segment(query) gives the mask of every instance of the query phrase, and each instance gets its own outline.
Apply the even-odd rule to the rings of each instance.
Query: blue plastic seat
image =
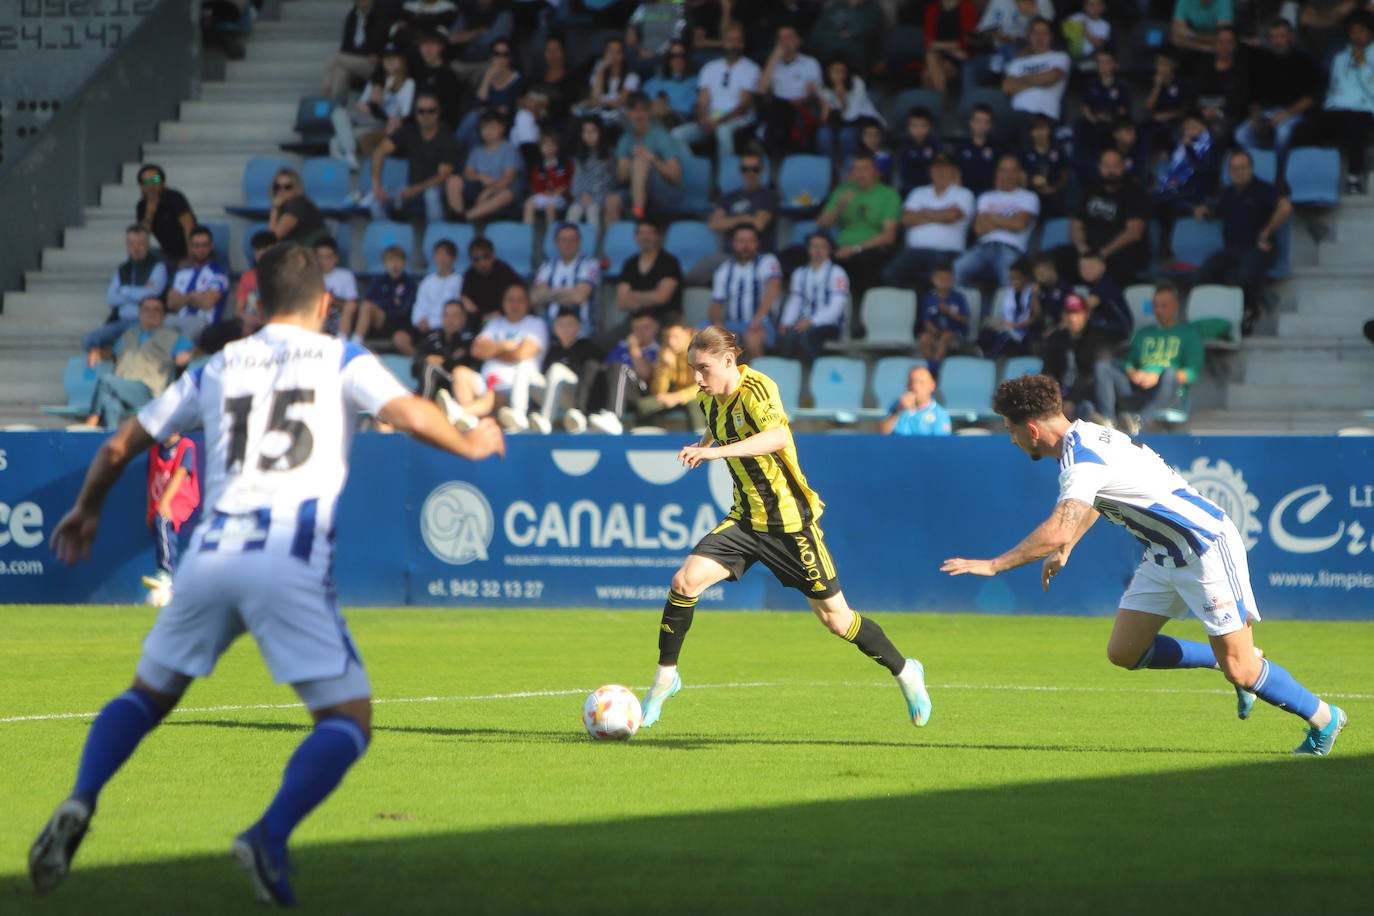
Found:
[[[802,366],[800,361],[778,357],[763,356],[750,360],[750,367],[772,379],[777,386],[785,412],[790,416],[795,415],[799,409],[802,380]]]
[[[939,393],[941,402],[952,419],[975,423],[993,418],[996,414],[992,409],[992,397],[996,382],[996,364],[991,360],[969,356],[953,356],[945,359],[941,365],[939,379]]]
[[[294,168],[294,162],[288,158],[277,156],[259,156],[250,158],[245,165],[241,181],[243,204],[236,206],[226,206],[225,211],[248,218],[263,219],[269,214],[271,206],[271,188],[275,175],[282,169]]]
[[[1002,367],[1000,375],[1001,380],[1016,378],[1026,375],[1040,374],[1043,367],[1043,361],[1041,357],[1030,355],[1023,355],[1009,358]]]
[[[907,356],[889,356],[878,359],[873,369],[872,383],[876,407],[864,413],[874,416],[887,416],[893,404],[907,388],[907,382],[911,369],[924,363]]]
[[[399,157],[388,157],[383,160],[381,178],[381,183],[384,188],[404,187],[409,181],[409,164],[407,160]],[[372,189],[372,165],[370,159],[365,159],[361,164],[359,176],[359,187],[363,193],[370,193]]]
[[[1223,248],[1222,227],[1220,221],[1200,221],[1190,217],[1178,220],[1174,225],[1171,239],[1174,258],[1177,264],[1190,265],[1193,270],[1200,266],[1212,255]]]
[[[672,216],[686,216],[695,217],[709,215],[713,207],[712,203],[713,189],[710,160],[703,157],[684,154],[680,158],[683,170],[683,176],[678,195],[678,202],[670,211]]]
[[[1240,348],[1242,322],[1244,311],[1244,295],[1240,287],[1215,284],[1203,284],[1193,288],[1188,295],[1186,310],[1187,321],[1192,322],[1207,319],[1221,319],[1228,323],[1229,333],[1223,338],[1206,339],[1205,344],[1208,349],[1236,350]]]
[[[631,257],[637,256],[639,252],[635,239],[636,223],[631,220],[621,220],[606,226],[602,243],[603,258],[607,263],[606,276],[618,276],[626,261]]]
[[[331,157],[313,157],[304,162],[301,169],[301,175],[306,195],[326,216],[351,216],[359,209],[352,198],[351,178],[347,163]]]
[[[816,220],[796,220],[791,223],[789,242],[793,245],[804,245],[807,237],[811,234],[819,230]]]
[[[408,390],[414,390],[416,383],[412,374],[413,358],[395,353],[377,354],[380,361]]]
[[[497,221],[487,224],[482,233],[483,237],[491,241],[498,257],[507,262],[519,275],[529,278],[533,273],[533,227],[522,222],[506,221]]]
[[[381,253],[388,247],[397,246],[406,252],[408,262],[414,250],[414,229],[408,224],[385,220],[374,221],[367,224],[363,237],[362,250],[364,265],[364,272],[371,275],[381,275],[385,270]]]
[[[423,235],[421,257],[425,262],[429,264],[435,244],[441,240],[447,239],[455,245],[461,263],[466,257],[469,244],[475,236],[475,229],[471,224],[451,222],[432,222],[427,225]],[[498,251],[497,256],[501,256]]]
[[[63,405],[44,405],[41,409],[44,414],[55,416],[84,418],[89,415],[97,382],[99,378],[112,372],[112,365],[106,360],[93,367],[87,367],[87,358],[85,354],[69,356],[64,368],[63,385],[68,402]]]
[[[826,157],[808,154],[793,154],[784,159],[778,173],[778,187],[783,211],[808,215],[818,210],[823,205],[831,190],[831,161]]]
[[[338,103],[335,99],[326,96],[310,95],[299,99],[294,129],[300,137],[300,146],[323,146],[327,147],[333,135],[332,112]]]
[[[664,240],[664,249],[674,254],[679,260],[684,273],[690,272],[694,265],[704,257],[717,255],[721,248],[721,238],[704,222],[693,220],[673,222],[668,228]]]
[[[816,359],[811,368],[809,384],[814,406],[810,408],[798,408],[797,415],[805,417],[824,417],[839,422],[855,422],[862,411],[866,371],[866,365],[862,359],[844,356],[823,356]]]
[[[1070,218],[1058,217],[1046,220],[1042,226],[1038,251],[1045,252],[1071,244],[1070,226],[1071,222]]]
[[[230,271],[231,232],[229,224],[221,222],[208,222],[203,224],[211,231],[214,246],[213,261],[226,271]]]
[[[1290,199],[1294,205],[1328,208],[1338,206],[1341,172],[1340,152],[1335,149],[1315,147],[1298,147],[1290,150],[1285,173],[1290,189]]]

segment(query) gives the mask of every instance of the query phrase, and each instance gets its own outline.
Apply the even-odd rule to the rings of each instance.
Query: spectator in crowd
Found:
[[[1132,338],[1129,353],[1121,367],[1107,360],[1096,363],[1096,384],[1093,402],[1102,418],[1093,421],[1110,426],[1119,424],[1128,435],[1134,436],[1157,421],[1160,413],[1185,395],[1190,385],[1195,381],[1203,363],[1204,351],[1202,338],[1192,324],[1180,322],[1180,301],[1177,289],[1167,282],[1156,285],[1153,301],[1154,325],[1140,328]],[[1137,412],[1119,411],[1118,403],[1131,399],[1138,403]]]
[[[1308,0],[1301,4],[1297,24],[1300,29],[1300,43],[1303,48],[1324,61],[1328,60],[1347,36],[1347,18],[1362,5],[1358,0]]]
[[[778,29],[774,48],[765,63],[756,89],[764,111],[765,142],[769,155],[776,160],[789,152],[800,152],[811,148],[813,134],[819,120],[820,104],[819,95],[823,80],[820,64],[815,58],[802,52],[802,37],[793,26],[785,25]]]
[[[358,152],[369,155],[388,134],[393,132],[411,115],[416,91],[415,81],[410,77],[404,49],[393,42],[384,48],[380,78],[368,83],[354,108],[337,106],[330,115],[335,134],[330,142],[330,155],[348,162],[350,169],[355,170],[359,167]],[[355,128],[363,130],[360,138]]]
[[[475,358],[483,361],[480,372],[488,390],[494,392],[499,405],[498,418],[504,428],[513,431],[528,429],[529,393],[531,386],[538,377],[549,342],[549,325],[544,319],[531,314],[528,292],[521,283],[508,288],[503,294],[501,313],[489,319],[473,343],[472,353]]]
[[[635,241],[640,253],[626,259],[620,271],[615,296],[616,307],[629,318],[640,313],[653,314],[662,324],[669,315],[681,312],[683,273],[679,258],[662,248],[662,231],[657,223],[646,219],[638,221],[635,232]]]
[[[664,62],[669,52],[670,45],[683,39],[687,29],[687,15],[684,5],[679,2],[648,2],[637,4],[627,23],[625,39],[632,68],[645,75]]]
[[[615,164],[611,158],[607,135],[597,118],[590,117],[582,119],[572,167],[571,200],[567,213],[567,221],[577,223],[585,222],[595,230],[600,226],[603,202],[613,194],[616,185]]]
[[[774,250],[775,227],[774,223],[781,206],[777,192],[763,183],[763,156],[751,147],[739,155],[737,165],[741,183],[740,187],[721,196],[708,221],[708,228],[728,239],[735,226],[751,225],[758,231],[763,252]]]
[[[398,338],[413,342],[411,316],[417,292],[417,282],[406,272],[407,254],[400,246],[392,245],[382,251],[383,273],[371,280],[363,297],[356,324],[353,328],[352,340],[359,343],[369,338],[385,338],[400,351],[404,345]]]
[[[562,410],[564,428],[572,432],[585,432],[588,426],[587,419],[593,396],[597,394],[605,372],[604,354],[593,341],[582,335],[580,318],[574,306],[559,307],[552,321],[552,334],[543,359],[541,375],[534,386],[543,388],[541,409],[528,413],[528,426],[546,434],[551,432],[557,413]],[[563,404],[569,400],[571,404],[564,409]]]
[[[1007,272],[1008,284],[997,290],[990,315],[980,330],[977,344],[987,358],[993,359],[1024,354],[1027,335],[1039,320],[1034,311],[1035,304],[1031,261],[1022,256],[1011,264]]]
[[[532,171],[540,165],[539,141],[545,132],[550,132],[559,137],[561,151],[562,144],[560,131],[549,116],[547,98],[541,89],[532,88],[519,97],[510,133],[510,139],[525,161],[527,171]]]
[[[457,0],[404,0],[397,14],[397,21],[392,33],[394,38],[403,43],[413,43],[416,36],[427,31],[439,31],[447,35],[460,14]],[[397,5],[391,0],[393,8]]]
[[[659,419],[666,413],[680,410],[687,418],[687,428],[697,428],[691,418],[698,390],[688,352],[695,330],[680,322],[671,322],[661,330],[661,342],[655,362],[647,396],[641,398],[636,411],[639,422],[643,423]]]
[[[448,34],[449,52],[453,68],[463,80],[472,83],[485,68],[487,61],[493,57],[498,42],[509,42],[513,37],[514,20],[509,3],[504,0],[464,0]]]
[[[723,44],[723,38],[730,24],[735,22],[734,9],[739,0],[688,0],[688,24],[691,30],[690,44],[695,54],[693,62],[695,68],[699,70],[704,63],[720,54]]]
[[[1282,163],[1294,132],[1302,122],[1307,111],[1315,106],[1324,81],[1315,60],[1296,47],[1296,34],[1291,24],[1282,17],[1271,21],[1268,29],[1269,49],[1259,54],[1256,65],[1251,74],[1249,118],[1235,130],[1235,140],[1247,148],[1273,148]]]
[[[529,297],[533,309],[544,312],[550,325],[562,307],[574,307],[582,324],[581,335],[590,338],[595,335],[595,308],[600,278],[600,263],[595,257],[581,255],[581,233],[576,224],[566,223],[556,227],[554,240],[557,251],[557,258],[545,260],[538,270]]]
[[[1218,175],[1217,150],[1201,112],[1193,109],[1183,118],[1179,139],[1160,178],[1153,197],[1153,210],[1160,229],[1159,261],[1164,264],[1173,259],[1172,231],[1178,212],[1190,213],[1210,197],[1216,184]],[[1182,252],[1186,257],[1192,253]]]
[[[363,85],[371,76],[380,61],[382,51],[386,44],[392,23],[389,14],[374,0],[356,0],[344,20],[339,51],[330,57],[324,70],[321,89],[322,94],[341,101],[346,100],[350,88]]]
[[[730,13],[734,19],[746,24],[748,52],[754,59],[763,59],[768,53],[775,39],[777,29],[784,25],[791,25],[801,36],[809,36],[823,4],[814,0],[733,0]]]
[[[421,280],[417,288],[410,316],[410,327],[396,334],[393,339],[399,352],[407,356],[414,356],[417,351],[419,339],[441,323],[444,304],[450,301],[462,301],[463,289],[462,275],[456,272],[457,247],[450,239],[440,239],[434,244],[429,261],[435,270]]]
[[[1171,147],[1175,130],[1193,103],[1193,89],[1179,74],[1179,52],[1168,45],[1158,50],[1155,57],[1155,68],[1150,90],[1145,101],[1146,116],[1139,126],[1139,138],[1147,158]]]
[[[856,151],[866,152],[872,155],[879,174],[879,180],[886,184],[892,184],[893,156],[888,146],[887,136],[882,122],[871,119],[863,119],[859,126],[859,142]],[[845,172],[849,170],[849,162],[845,163]]]
[[[1124,176],[1138,183],[1143,187],[1143,183],[1155,163],[1151,162],[1140,138],[1136,123],[1129,118],[1119,118],[1113,126],[1109,148],[1115,150],[1121,157]],[[1089,185],[1096,184],[1100,177],[1099,156],[1094,158],[1091,167],[1091,174],[1084,183]]]
[[[659,352],[658,334],[660,327],[658,320],[648,313],[641,313],[631,320],[629,333],[612,348],[605,361],[607,393],[605,410],[587,417],[589,426],[596,431],[617,434],[623,432],[623,421],[631,412],[638,416],[638,405],[649,393],[649,384]]]
[[[580,116],[595,116],[607,126],[618,126],[622,122],[624,107],[630,94],[638,91],[640,83],[639,75],[632,70],[626,59],[625,44],[620,38],[611,38],[606,41],[600,58],[590,74],[588,97],[573,111]]]
[[[447,204],[457,218],[477,222],[498,217],[505,210],[513,206],[522,164],[518,152],[506,138],[506,126],[501,117],[493,113],[483,113],[480,118],[481,145],[469,152],[463,173],[450,175],[444,184]]]
[[[895,168],[899,192],[905,197],[915,189],[931,184],[931,169],[936,156],[944,153],[940,138],[935,134],[933,115],[927,108],[919,106],[908,111],[906,119],[906,131],[897,149]]]
[[[1084,298],[1088,313],[1088,324],[1115,343],[1120,344],[1126,342],[1131,336],[1134,326],[1134,317],[1121,287],[1106,271],[1106,262],[1098,252],[1088,252],[1079,258],[1078,272],[1088,291]]]
[[[1208,129],[1221,147],[1227,145],[1236,128],[1250,118],[1253,81],[1247,53],[1243,54],[1235,29],[1228,26],[1217,30],[1215,52],[1196,76],[1196,102],[1207,123]],[[1266,119],[1256,119],[1250,122],[1251,129],[1258,134],[1267,132],[1273,125]],[[1281,118],[1280,126],[1286,127],[1289,120],[1285,114]],[[1285,136],[1282,143],[1285,149],[1289,138]],[[1319,81],[1320,73],[1314,68],[1314,73]]]
[[[627,129],[616,145],[616,178],[621,191],[606,198],[603,209],[604,222],[618,222],[627,202],[635,219],[642,219],[651,212],[670,214],[680,199],[683,170],[679,145],[670,133],[651,121],[649,98],[641,93],[632,93],[626,103]]]
[[[1348,47],[1336,54],[1330,65],[1328,86],[1323,109],[1309,115],[1294,145],[1331,145],[1341,148],[1347,171],[1345,185],[1347,193],[1365,193],[1366,151],[1374,121],[1374,66],[1368,48],[1374,37],[1374,12],[1358,8],[1347,19]]]
[[[524,222],[533,226],[538,214],[543,214],[546,225],[551,226],[560,218],[568,205],[571,188],[572,164],[561,155],[561,142],[556,131],[546,129],[539,137],[539,164],[531,171],[530,194],[524,205]]]
[[[229,343],[256,333],[263,325],[266,319],[261,308],[258,290],[256,263],[267,250],[279,243],[270,231],[262,230],[255,233],[250,239],[254,265],[240,275],[235,289],[234,310],[233,316],[209,326],[202,332],[196,348],[203,354],[212,355]]]
[[[668,48],[658,73],[643,84],[643,92],[650,98],[652,114],[657,122],[668,128],[672,128],[691,120],[694,116],[699,87],[697,74],[690,67],[690,54],[686,44],[680,40],[674,40]]]
[[[1028,44],[1024,53],[1007,63],[1001,89],[1009,98],[1011,110],[1025,115],[1041,114],[1055,122],[1060,120],[1062,103],[1072,65],[1068,55],[1053,48],[1053,27],[1049,19],[1037,18],[1032,22],[1028,34]]]
[[[713,279],[709,319],[710,324],[723,326],[740,338],[750,359],[759,356],[776,343],[774,309],[779,303],[782,284],[781,266],[774,255],[760,252],[760,238],[757,229],[745,223],[736,227],[730,235],[732,256],[716,269]]]
[[[903,204],[902,223],[906,230],[905,245],[882,271],[883,285],[901,287],[928,288],[930,271],[938,264],[950,262],[965,251],[968,228],[975,211],[975,199],[973,193],[959,184],[959,168],[948,154],[940,153],[935,158],[930,167],[931,184],[911,190]]]
[[[933,397],[936,386],[935,378],[927,367],[915,366],[909,371],[906,389],[892,405],[887,416],[878,422],[877,430],[881,433],[909,436],[947,436],[952,434],[952,422],[947,412]]]
[[[1172,45],[1188,55],[1193,69],[1214,52],[1217,30],[1233,24],[1232,0],[1176,0],[1171,26]]]
[[[481,142],[479,130],[482,116],[495,113],[508,125],[514,120],[517,104],[525,88],[524,78],[514,64],[512,43],[503,39],[492,44],[490,55],[476,88],[473,106],[463,118],[458,128],[457,139],[461,150],[465,154]]]
[[[955,141],[954,156],[960,170],[962,183],[976,196],[992,189],[995,183],[996,168],[1003,152],[994,138],[994,118],[991,108],[980,102],[971,109],[968,122],[968,135]]]
[[[869,95],[864,80],[854,73],[849,62],[840,58],[830,61],[825,68],[825,83],[820,92],[820,114],[822,123],[818,126],[816,138],[818,153],[837,162],[851,155],[857,149],[861,124],[868,118],[882,123],[881,116]]]
[[[1018,159],[1011,155],[1005,155],[998,162],[994,189],[977,197],[973,229],[977,242],[957,259],[954,265],[956,282],[961,286],[970,286],[985,278],[992,277],[1000,287],[1010,283],[1009,271],[1013,263],[1025,255],[1038,215],[1039,201],[1036,195],[1025,188],[1025,174]]]
[[[828,59],[843,58],[857,69],[869,69],[874,61],[879,60],[884,23],[881,9],[875,0],[831,0],[823,8],[812,29],[807,42],[819,57]]]
[[[935,264],[930,273],[931,290],[922,297],[918,341],[920,353],[932,373],[936,373],[950,351],[959,349],[969,337],[970,307],[964,293],[954,287],[954,268],[950,262]]]
[[[565,41],[560,35],[551,34],[544,37],[541,58],[533,65],[530,83],[531,87],[543,93],[548,100],[549,117],[554,125],[561,128],[569,122],[573,105],[578,99],[580,90],[574,85],[574,76],[567,63],[567,49]]]
[[[150,234],[146,228],[137,223],[126,228],[125,235],[127,258],[112,274],[106,293],[106,301],[109,311],[105,325],[98,331],[87,335],[82,345],[85,350],[110,343],[126,330],[139,322],[142,299],[152,296],[161,297],[167,288],[168,276],[165,262],[151,253]],[[100,336],[99,342],[90,342]]]
[[[414,119],[404,123],[381,142],[372,153],[371,192],[365,200],[374,219],[385,219],[392,215],[407,218],[422,213],[430,221],[443,220],[444,202],[448,181],[453,175],[458,156],[458,148],[451,132],[444,129],[440,117],[442,109],[438,98],[429,92],[417,96]],[[385,159],[392,156],[403,158],[408,162],[407,183],[401,187],[386,187],[382,184]]]
[[[993,82],[996,74],[1000,74],[1026,43],[1032,22],[1037,18],[1054,20],[1055,12],[1052,0],[989,0],[976,26],[976,35],[979,43],[989,48],[988,53],[973,57],[964,68],[963,83],[964,87],[976,87]]]
[[[139,324],[126,330],[114,344],[116,360],[114,372],[98,378],[86,424],[90,427],[112,429],[118,426],[125,413],[143,406],[164,391],[170,382],[174,367],[183,367],[189,362],[194,346],[175,329],[165,324],[166,308],[159,298],[150,295],[140,303]]]
[[[419,60],[415,68],[414,77],[416,88],[416,106],[422,94],[430,94],[438,101],[440,109],[439,119],[449,133],[460,125],[464,88],[444,57],[445,37],[437,32],[423,32],[418,39]]]
[[[956,81],[961,70],[970,58],[970,37],[975,31],[978,18],[978,8],[969,0],[938,0],[927,5],[924,14],[925,57],[922,79],[923,86],[945,93],[950,83]]]
[[[308,246],[328,233],[324,218],[316,206],[305,193],[303,182],[299,173],[294,168],[282,168],[277,171],[272,180],[269,196],[271,206],[268,214],[267,229],[277,237],[278,241],[295,242]]]
[[[484,237],[476,237],[469,243],[468,252],[471,264],[463,275],[462,286],[462,301],[475,327],[479,327],[492,316],[500,312],[505,291],[511,286],[525,282],[511,265],[498,257],[492,242]]]
[[[1028,188],[1037,195],[1040,205],[1039,219],[1043,220],[1062,216],[1066,213],[1070,173],[1068,156],[1054,140],[1054,125],[1046,116],[1037,114],[1030,119],[1026,143],[1021,152],[1021,161],[1028,178]]]
[[[1064,18],[1060,27],[1066,43],[1066,49],[1079,69],[1095,70],[1099,59],[1095,56],[1102,51],[1111,49],[1112,25],[1107,16],[1107,0],[1084,0],[1083,9]]]
[[[487,388],[476,370],[478,364],[472,355],[472,348],[477,332],[461,302],[455,300],[444,304],[441,323],[424,335],[420,340],[413,371],[420,384],[421,395],[427,399],[435,400],[443,407],[450,422],[461,428],[472,428],[478,418],[491,414],[496,395]]]
[[[673,129],[672,135],[683,147],[714,136],[716,143],[716,154],[722,158],[735,155],[735,131],[753,124],[755,120],[755,98],[760,76],[759,66],[744,55],[744,28],[738,24],[731,24],[723,33],[722,56],[706,64],[698,74],[698,94],[694,120]]]
[[[1276,259],[1278,234],[1293,214],[1291,200],[1272,184],[1254,176],[1253,156],[1245,149],[1234,149],[1228,157],[1229,186],[1224,188],[1214,209],[1201,204],[1193,215],[1198,219],[1207,219],[1215,215],[1222,219],[1223,247],[1206,259],[1195,275],[1197,283],[1223,283],[1242,287],[1245,295],[1244,332],[1250,334],[1259,316],[1261,287]]]
[[[351,270],[340,264],[340,254],[336,240],[331,236],[324,236],[314,242],[313,248],[323,274],[325,286],[331,297],[330,308],[322,331],[326,334],[339,336],[342,340],[350,338],[357,320],[359,296],[356,277]]]
[[[1058,381],[1066,404],[1066,414],[1078,416],[1077,408],[1082,405],[1085,414],[1094,411],[1093,399],[1095,395],[1097,363],[1111,360],[1116,343],[1099,329],[1089,327],[1086,302],[1076,293],[1070,292],[1064,298],[1061,321],[1043,338],[1043,373]]]
[[[880,183],[878,170],[872,155],[861,151],[853,155],[849,180],[832,192],[817,220],[819,228],[835,231],[836,245],[835,260],[849,275],[852,299],[851,322],[852,337],[860,338],[865,335],[861,313],[863,294],[878,281],[881,270],[891,256],[901,216],[901,200],[891,186]]]
[[[145,163],[139,170],[137,177],[141,196],[136,206],[135,222],[149,230],[161,249],[162,254],[169,266],[176,267],[182,264],[188,256],[190,234],[197,224],[195,216],[186,198],[181,192],[167,187],[167,175],[159,165]]]
[[[778,320],[777,354],[789,358],[796,358],[809,365],[822,354],[825,343],[840,338],[850,297],[848,276],[843,268],[833,262],[833,244],[828,236],[820,232],[812,232],[806,239],[808,262],[794,271],[790,277],[789,291]]]
[[[1119,76],[1119,65],[1115,53],[1108,47],[1095,52],[1096,72],[1088,78],[1082,97],[1081,117],[1074,127],[1075,156],[1081,162],[1096,164],[1097,158],[1101,151],[1111,145],[1113,127],[1119,118],[1129,118],[1132,112],[1132,98],[1130,88]]]
[[[228,272],[213,260],[214,250],[213,235],[206,226],[196,226],[191,233],[188,263],[174,274],[167,298],[167,313],[164,323],[192,342],[197,341],[204,328],[221,320],[229,286]]]
[[[1064,305],[1068,296],[1074,294],[1072,285],[1059,275],[1058,266],[1054,254],[1049,252],[1043,252],[1033,261],[1033,275],[1035,282],[1034,294],[1039,322],[1038,327],[1041,337],[1060,326]]]
[[[1076,213],[1070,224],[1070,235],[1073,247],[1078,255],[1095,252],[1105,259],[1107,272],[1120,286],[1130,285],[1150,260],[1146,227],[1149,217],[1149,206],[1143,189],[1133,176],[1128,176],[1123,155],[1114,148],[1100,154],[1098,165],[1099,181],[1083,194]],[[1072,267],[1066,269],[1061,264],[1061,272],[1072,276]]]

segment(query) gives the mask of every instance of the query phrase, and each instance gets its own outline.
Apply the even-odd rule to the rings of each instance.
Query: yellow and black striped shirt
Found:
[[[754,530],[775,533],[796,533],[818,522],[823,510],[823,501],[809,487],[799,465],[789,429],[787,444],[782,450],[764,456],[726,459],[734,486],[734,504],[728,516],[750,525]],[[766,376],[744,365],[738,389],[723,403],[702,392],[698,392],[698,403],[707,419],[709,431],[717,444],[729,444],[775,427],[787,428],[788,422],[776,384]]]

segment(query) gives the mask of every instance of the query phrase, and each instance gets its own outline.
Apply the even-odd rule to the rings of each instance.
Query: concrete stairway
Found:
[[[203,84],[200,98],[184,102],[176,120],[161,123],[156,140],[145,145],[140,162],[125,163],[118,182],[102,185],[98,205],[86,208],[83,225],[66,230],[61,247],[44,250],[39,270],[26,272],[23,292],[6,292],[4,313],[0,317],[0,424],[60,425],[64,422],[41,416],[39,404],[65,402],[61,379],[65,359],[78,350],[80,336],[100,323],[105,316],[104,293],[113,270],[125,258],[123,230],[132,221],[139,194],[136,177],[141,162],[156,162],[167,171],[170,186],[186,194],[200,222],[227,222],[231,227],[231,266],[235,272],[243,270],[242,238],[246,221],[227,215],[223,208],[242,202],[241,178],[245,162],[254,155],[282,155],[277,144],[296,139],[292,130],[298,97],[317,92],[324,63],[337,46],[339,27],[346,8],[334,0],[291,0],[280,5],[280,18],[257,22],[244,59],[228,63],[224,81]]]

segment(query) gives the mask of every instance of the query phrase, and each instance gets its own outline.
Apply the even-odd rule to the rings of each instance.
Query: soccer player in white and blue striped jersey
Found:
[[[232,343],[130,419],[99,449],[73,508],[55,528],[51,546],[64,563],[87,558],[98,528],[101,506],[129,461],[172,434],[204,425],[206,461],[204,515],[175,574],[173,596],[146,637],[132,686],[107,704],[91,723],[71,796],[61,803],[29,853],[30,876],[39,894],[53,890],[64,878],[94,812],[101,791],[148,733],[175,707],[194,678],[209,676],[222,652],[243,632],[251,633],[275,681],[292,684],[316,723],[287,764],[279,791],[260,819],[235,840],[233,851],[265,903],[292,904],[285,844],[296,825],[333,791],[370,743],[370,682],[338,607],[332,572],[336,503],[347,478],[349,445],[359,412],[371,413],[421,442],[475,460],[505,451],[500,430],[491,420],[464,434],[457,431],[433,403],[410,394],[365,348],[321,334],[331,303],[316,253],[289,242],[268,250],[258,261],[259,291],[268,323],[252,337]]]
[[[1118,431],[1080,420],[1071,422],[1064,416],[1058,383],[1041,374],[1003,381],[994,394],[993,408],[1004,420],[1013,443],[1035,460],[1051,456],[1059,461],[1059,498],[1053,513],[1013,549],[993,559],[948,558],[941,568],[952,575],[991,575],[1042,560],[1042,587],[1048,590],[1051,580],[1066,567],[1072,548],[1100,516],[1129,530],[1145,548],[1140,564],[1121,601],[1108,646],[1109,661],[1126,669],[1218,668],[1238,690],[1240,718],[1247,718],[1255,696],[1306,721],[1309,729],[1295,754],[1325,756],[1348,720],[1343,710],[1320,699],[1254,647],[1252,625],[1260,619],[1249,581],[1247,557],[1242,535],[1222,509],[1196,491],[1153,451]],[[1191,612],[1201,620],[1208,635],[1208,644],[1161,635],[1165,622]]]

